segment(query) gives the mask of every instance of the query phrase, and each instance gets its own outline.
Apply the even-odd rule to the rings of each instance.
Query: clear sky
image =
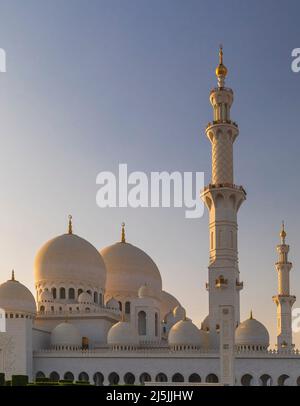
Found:
[[[191,221],[184,218],[184,209],[101,209],[96,206],[96,175],[103,170],[117,171],[119,162],[127,162],[129,171],[204,171],[207,184],[210,179],[211,148],[203,130],[213,114],[208,99],[210,90],[216,83],[215,72],[218,45],[223,42],[225,63],[229,70],[227,83],[236,93],[231,117],[239,123],[240,135],[235,144],[235,183],[243,185],[249,194],[239,213],[239,248],[241,279],[245,282],[241,296],[241,317],[247,318],[251,307],[255,317],[265,323],[275,341],[276,309],[271,299],[277,289],[277,277],[274,267],[281,220],[285,219],[294,267],[291,273],[292,291],[298,298],[294,307],[300,307],[300,290],[299,151],[300,75],[291,71],[292,48],[300,47],[299,1],[265,1],[91,0],[26,0],[0,0],[0,45],[7,53],[7,73],[0,75],[0,247],[0,281],[9,279],[11,269],[15,268],[17,278],[34,291],[33,262],[35,254],[43,242],[67,230],[67,214],[72,213],[74,218],[74,231],[100,248],[119,240],[121,221],[126,221],[128,240],[146,251],[156,262],[162,274],[164,288],[178,297],[192,319],[199,325],[208,312],[208,296],[206,290],[208,255],[208,216]]]

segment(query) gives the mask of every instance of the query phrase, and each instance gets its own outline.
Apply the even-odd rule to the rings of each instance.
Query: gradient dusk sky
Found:
[[[241,295],[241,319],[248,317],[251,307],[255,318],[267,325],[274,345],[276,325],[276,307],[271,298],[277,291],[277,276],[274,266],[281,222],[285,219],[291,260],[294,265],[291,275],[291,290],[298,298],[294,307],[300,307],[300,226],[299,213],[300,191],[299,185],[300,163],[300,75],[291,71],[292,49],[300,47],[300,1],[280,1],[112,0],[0,0],[0,47],[7,52],[7,73],[0,73],[0,180],[1,188],[0,211],[0,282],[7,280],[13,267],[17,278],[34,292],[33,261],[38,248],[49,239],[66,231],[68,214],[72,213],[74,220],[74,232],[101,248],[120,239],[120,223],[126,221],[127,239],[147,252],[157,264],[161,272],[164,289],[175,295],[198,326],[208,312],[208,294],[205,289],[208,260],[208,216],[190,221],[184,217],[184,209],[101,209],[96,206],[96,176],[101,171],[117,171],[119,163],[128,163],[128,171],[204,171],[206,184],[210,182],[211,146],[203,131],[207,123],[213,118],[208,93],[216,84],[215,71],[219,43],[224,45],[224,61],[229,70],[226,83],[236,93],[231,118],[239,123],[240,134],[235,144],[235,183],[243,185],[249,194],[239,213],[239,250],[241,279],[245,283]],[[300,332],[295,339],[300,345]]]

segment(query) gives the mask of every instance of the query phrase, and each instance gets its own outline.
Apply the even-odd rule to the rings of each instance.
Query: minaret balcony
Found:
[[[228,281],[229,280],[225,279],[222,275],[218,277],[215,282],[215,287],[218,288],[226,288],[228,285]]]
[[[238,130],[238,125],[235,121],[229,120],[215,120],[213,121],[208,123],[206,127],[206,129],[207,129],[212,126],[215,125],[222,124],[231,125],[237,128]]]
[[[233,94],[233,90],[231,88],[225,87],[215,87],[217,88],[213,88],[210,92],[210,95],[216,92],[222,91],[231,92],[229,93]]]

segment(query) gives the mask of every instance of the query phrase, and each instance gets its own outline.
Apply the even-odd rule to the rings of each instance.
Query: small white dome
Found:
[[[183,307],[179,305],[180,306],[176,306],[173,310],[173,314],[174,318],[182,320],[186,317],[186,312],[184,308]]]
[[[0,285],[0,308],[2,308],[7,312],[24,312],[34,314],[36,313],[36,305],[34,297],[28,288],[19,282],[14,280],[14,276],[12,279]]]
[[[78,297],[78,302],[84,304],[90,304],[94,301],[92,301],[92,296],[87,292],[82,292]]]
[[[138,345],[139,342],[138,337],[134,330],[133,326],[128,322],[122,321],[120,321],[112,326],[108,332],[107,339],[107,343],[110,345],[130,345],[134,346]]]
[[[174,308],[181,305],[180,304],[179,301],[172,295],[169,293],[165,291],[162,291],[161,298],[161,304],[160,306],[162,319],[165,319],[165,317],[169,312],[173,311]]]
[[[269,346],[269,334],[265,326],[254,318],[250,317],[250,318],[239,324],[240,325],[236,328],[235,335],[235,342],[237,346],[250,346],[261,347],[265,349]]]
[[[146,284],[145,284],[141,286],[138,291],[138,297],[141,298],[146,298],[150,297],[155,298],[155,294],[152,288]]]
[[[200,347],[201,343],[201,335],[199,330],[196,325],[192,323],[192,321],[188,319],[184,319],[179,321],[173,325],[169,332],[168,339],[169,345],[172,346],[184,345],[194,347]]]
[[[53,302],[53,297],[52,293],[48,290],[44,290],[39,296],[39,301],[42,302]]]
[[[59,324],[52,330],[51,337],[51,345],[54,346],[61,346],[63,347],[68,346],[81,347],[82,345],[82,338],[76,326],[68,322],[64,322]]]
[[[119,308],[119,302],[114,298],[109,299],[106,303],[106,307],[111,309],[118,310],[119,310],[120,306]]]

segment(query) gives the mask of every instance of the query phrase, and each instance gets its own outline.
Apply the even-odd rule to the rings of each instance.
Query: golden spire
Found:
[[[15,274],[14,270],[12,270],[11,277],[11,281],[15,281]]]
[[[282,244],[285,244],[286,233],[284,225],[284,221],[282,221],[282,226],[280,234]]]
[[[253,317],[253,313],[251,308],[250,313],[250,318],[252,321]]]
[[[68,218],[69,219],[68,226],[68,234],[72,234],[73,233],[72,226],[72,215],[69,215]]]
[[[126,243],[125,232],[125,223],[123,222],[121,226],[122,226],[121,241],[122,243]]]
[[[224,46],[220,45],[219,50],[219,64],[216,69],[216,75],[218,78],[221,77],[225,78],[227,74],[227,69],[225,65],[223,63],[223,47]]]

